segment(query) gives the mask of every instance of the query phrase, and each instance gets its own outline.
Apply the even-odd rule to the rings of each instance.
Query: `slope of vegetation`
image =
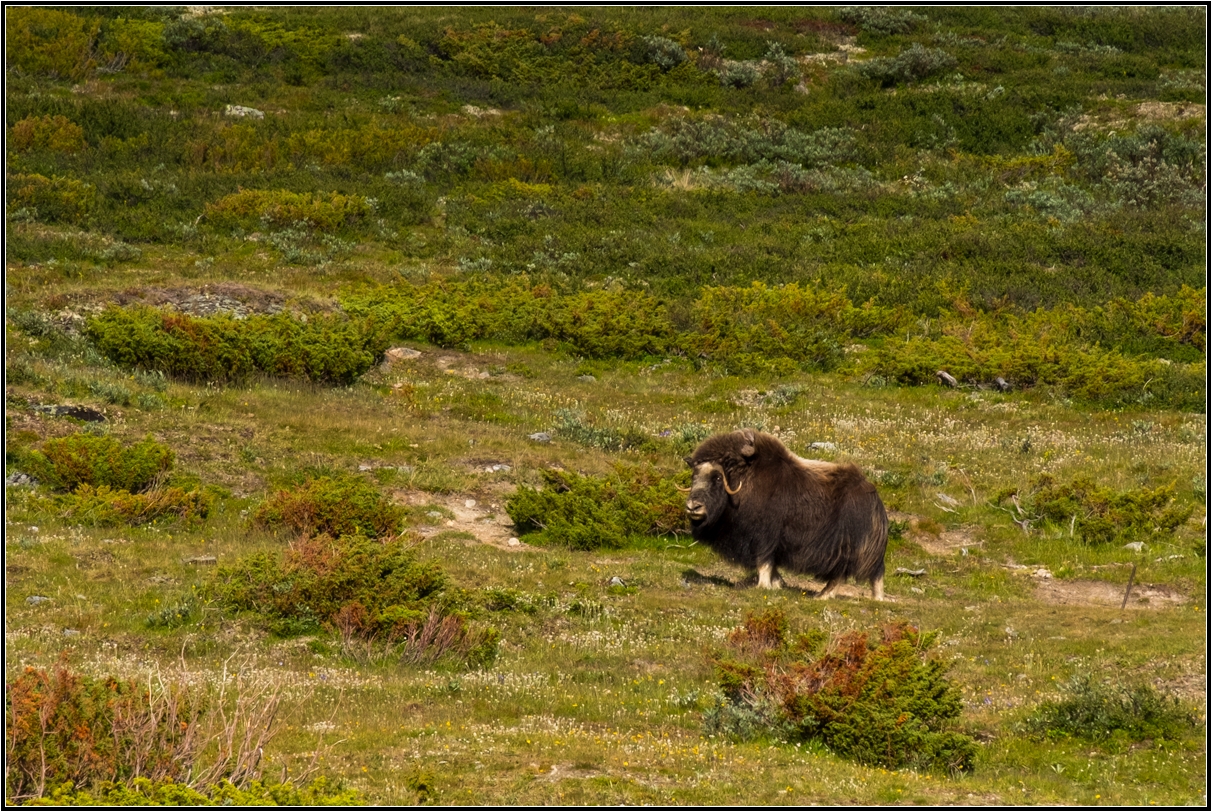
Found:
[[[284,7],[6,7],[6,749],[6,801],[54,803],[833,804],[1206,804],[1206,244],[1206,9],[1199,7],[288,8]],[[774,432],[798,455],[859,464],[891,510],[887,605],[854,591],[826,604],[806,577],[772,593],[690,541],[680,506],[686,455],[709,434],[744,426]]]

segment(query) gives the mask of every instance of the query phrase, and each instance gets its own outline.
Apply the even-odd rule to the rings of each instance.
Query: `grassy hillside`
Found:
[[[90,802],[835,804],[1206,804],[1206,13],[1203,8],[1063,9],[1041,8],[86,8],[6,8],[6,654],[7,798]],[[892,518],[887,603],[852,584],[827,603],[804,575],[773,592],[690,540],[676,488],[689,481],[681,458],[709,434],[745,426],[770,431],[801,456],[857,463],[877,486]]]

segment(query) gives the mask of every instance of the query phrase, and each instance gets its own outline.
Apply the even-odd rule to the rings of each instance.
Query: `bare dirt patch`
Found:
[[[1123,602],[1126,585],[1100,581],[1043,580],[1036,587],[1036,596],[1041,602],[1058,605],[1089,605],[1119,607]],[[1184,604],[1188,601],[1188,596],[1164,586],[1148,584],[1137,584],[1133,587],[1125,609],[1156,609]]]
[[[395,501],[413,506],[437,505],[453,514],[454,518],[432,516],[427,518],[433,524],[422,524],[418,529],[421,535],[428,538],[444,532],[458,532],[469,533],[481,543],[507,550],[515,551],[530,548],[524,543],[509,544],[509,540],[517,535],[512,522],[504,510],[503,501],[487,502],[467,494],[435,494],[418,491],[398,491],[395,495]]]

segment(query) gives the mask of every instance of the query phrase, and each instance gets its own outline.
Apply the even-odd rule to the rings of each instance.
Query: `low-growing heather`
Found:
[[[335,538],[324,535],[298,541],[280,556],[260,552],[218,570],[210,589],[221,606],[258,615],[276,633],[286,635],[325,630],[338,634],[348,649],[357,641],[381,644],[403,661],[421,663],[445,658],[472,665],[489,662],[495,657],[498,634],[495,629],[472,627],[465,607],[469,600],[450,585],[439,565],[419,561],[411,551],[411,540],[397,537],[379,541],[358,535]]]
[[[303,378],[328,384],[349,385],[368,369],[382,350],[361,327],[340,316],[316,314],[307,318],[281,314],[240,319],[227,315],[199,318],[165,310],[117,307],[108,309],[87,322],[86,332],[103,355],[122,367],[146,371],[154,371],[196,382],[223,382],[243,380],[254,374]]]
[[[72,493],[57,497],[56,502],[63,518],[77,524],[99,526],[133,525],[170,522],[199,523],[206,519],[213,508],[214,498],[204,490],[189,490],[174,486],[161,487],[135,493],[102,485],[97,487],[82,483]]]
[[[781,610],[772,609],[760,614],[748,613],[744,625],[730,634],[727,650],[714,658],[723,699],[703,716],[707,730],[741,738],[765,737],[820,741],[836,753],[863,763],[894,769],[905,768],[949,772],[972,769],[978,747],[971,738],[951,728],[963,708],[958,688],[946,678],[947,666],[942,661],[925,657],[933,638],[902,622],[883,629],[877,641],[868,632],[850,631],[826,643],[826,635],[816,630],[790,639],[788,625]]]
[[[602,477],[592,477],[561,470],[543,470],[544,485],[542,490],[523,485],[506,501],[506,511],[520,532],[537,543],[585,550],[622,547],[636,537],[670,534],[684,526],[683,506],[673,479],[649,467],[634,467],[619,465],[612,474]]]
[[[168,779],[157,781],[138,777],[129,783],[103,782],[94,789],[77,788],[69,783],[56,787],[45,796],[28,802],[28,806],[82,806],[89,807],[164,806],[192,807],[203,806],[287,806],[299,808],[310,808],[320,806],[364,806],[368,801],[360,791],[321,777],[301,787],[288,782],[254,781],[242,788],[224,780],[212,786],[199,789]]]
[[[354,476],[315,478],[294,489],[276,491],[258,508],[253,517],[256,524],[267,529],[286,529],[300,536],[313,536],[324,534],[334,537],[360,535],[377,538],[399,533],[405,514],[404,508],[391,504],[376,487],[365,480]]]
[[[1065,687],[1061,698],[1042,703],[1024,723],[1025,729],[1032,734],[1049,738],[1075,737],[1097,744],[1164,740],[1179,741],[1195,733],[1199,726],[1198,718],[1175,697],[1165,694],[1146,684],[1124,685],[1111,685],[1098,682],[1088,675],[1077,675]]]
[[[149,438],[127,447],[112,437],[76,433],[47,441],[39,449],[31,451],[22,462],[23,469],[41,484],[58,491],[75,492],[82,487],[136,493],[146,490],[170,471],[175,460],[172,450]]]
[[[1044,474],[1033,483],[1029,499],[1029,506],[1039,517],[1055,526],[1071,528],[1087,544],[1108,544],[1153,537],[1158,534],[1170,535],[1191,517],[1195,505],[1182,505],[1175,500],[1175,484],[1165,485],[1154,488],[1143,487],[1121,492],[1097,485],[1088,477],[1080,477],[1068,483],[1057,483],[1053,477]]]
[[[263,228],[268,227],[287,227],[300,222],[306,222],[324,231],[339,231],[360,222],[373,212],[365,197],[343,195],[335,192],[326,196],[295,193],[283,190],[242,190],[206,205],[205,216],[208,223],[221,227]]]

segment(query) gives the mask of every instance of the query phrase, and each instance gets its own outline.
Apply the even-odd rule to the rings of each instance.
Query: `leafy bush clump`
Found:
[[[338,632],[348,649],[356,641],[382,643],[408,662],[431,662],[446,656],[470,664],[488,663],[495,657],[498,634],[495,629],[475,629],[469,624],[463,597],[450,587],[439,565],[417,561],[404,538],[377,541],[360,535],[337,538],[322,536],[300,541],[280,556],[263,553],[252,555],[230,566],[220,567],[211,588],[219,603],[232,609],[257,613],[277,634],[296,634],[325,630]]]
[[[125,446],[111,437],[78,433],[46,441],[39,450],[30,451],[23,465],[27,473],[44,485],[59,491],[74,491],[82,486],[120,490],[135,493],[146,490],[171,469],[174,461],[172,450],[148,438],[132,446]]]
[[[228,315],[200,318],[153,308],[110,308],[87,322],[86,332],[103,355],[123,367],[147,371],[157,371],[187,380],[224,382],[242,380],[257,372],[268,375],[303,378],[324,383],[349,385],[368,369],[382,348],[355,324],[337,315],[315,315],[305,319],[283,314],[237,319]]]
[[[1050,738],[1075,737],[1098,743],[1112,741],[1179,740],[1193,733],[1198,727],[1197,717],[1181,705],[1176,697],[1163,694],[1148,685],[1108,685],[1097,682],[1087,675],[1077,675],[1065,686],[1064,698],[1043,702],[1024,724],[1030,733]]]
[[[896,311],[871,305],[856,308],[840,290],[829,293],[793,284],[776,287],[755,283],[748,288],[714,287],[704,289],[694,307],[697,332],[685,337],[690,349],[723,364],[730,372],[747,374],[762,373],[786,374],[798,368],[825,370],[836,367],[842,359],[842,341],[852,337],[887,332],[894,328],[900,317]]]
[[[201,522],[208,516],[213,506],[213,497],[204,490],[187,490],[173,486],[158,488],[139,493],[104,486],[96,487],[82,483],[74,492],[58,499],[63,517],[79,524],[100,526],[137,525],[150,522],[179,521],[189,523]]]
[[[376,487],[359,477],[318,477],[295,489],[278,491],[269,497],[257,510],[253,517],[256,524],[268,529],[285,528],[301,536],[328,535],[335,537],[358,534],[375,538],[389,536],[399,532],[405,513],[404,509],[389,502]]]
[[[867,632],[848,632],[826,644],[826,636],[818,631],[788,639],[788,625],[780,609],[747,615],[744,625],[730,634],[728,651],[714,658],[723,699],[703,717],[707,731],[742,738],[766,736],[819,741],[839,754],[863,763],[894,769],[905,768],[951,772],[972,769],[977,749],[973,739],[949,728],[963,708],[959,691],[946,677],[947,666],[939,660],[926,659],[925,653],[934,638],[903,622],[886,627],[876,643]]]
[[[15,151],[42,150],[67,153],[78,152],[86,147],[82,128],[61,115],[28,117],[14,124],[10,132],[10,144]]]
[[[251,228],[271,226],[286,227],[305,221],[325,231],[335,231],[354,225],[370,215],[373,210],[365,197],[344,195],[334,192],[326,196],[296,193],[283,190],[242,190],[206,205],[205,215],[208,222],[215,226]]]
[[[1146,404],[1194,411],[1203,410],[1206,390],[1206,320],[1200,302],[1207,292],[1186,287],[1170,297],[1147,294],[1138,300],[1114,299],[1103,306],[1088,309],[1071,306],[1017,315],[1013,313],[977,313],[962,301],[955,312],[945,313],[924,332],[907,335],[905,341],[887,341],[867,358],[864,369],[903,384],[932,383],[938,370],[946,371],[963,383],[987,386],[999,376],[1015,387],[1046,386],[1069,398],[1108,405]]]
[[[49,222],[80,223],[95,209],[97,202],[97,192],[94,185],[73,178],[56,176],[49,177],[39,174],[17,174],[10,177],[8,185],[8,206],[11,214],[19,210],[25,210],[27,219],[37,219]]]
[[[650,467],[635,468],[619,465],[612,474],[604,477],[591,477],[560,470],[543,470],[544,488],[536,489],[523,485],[506,501],[506,510],[521,534],[531,534],[528,540],[543,544],[585,550],[622,547],[633,537],[666,534],[684,526],[683,505],[672,478],[665,477]]]
[[[887,87],[900,83],[912,82],[954,67],[957,63],[955,58],[941,49],[926,49],[919,43],[915,43],[910,47],[894,57],[875,58],[862,63],[857,68],[860,74]]]
[[[1182,506],[1175,501],[1173,484],[1152,489],[1144,487],[1122,492],[1098,486],[1089,478],[1080,477],[1066,484],[1057,483],[1051,476],[1044,474],[1034,483],[1030,502],[1033,509],[1043,519],[1057,525],[1071,525],[1083,541],[1089,544],[1108,544],[1160,533],[1170,534],[1189,519],[1195,509],[1193,505]]]

